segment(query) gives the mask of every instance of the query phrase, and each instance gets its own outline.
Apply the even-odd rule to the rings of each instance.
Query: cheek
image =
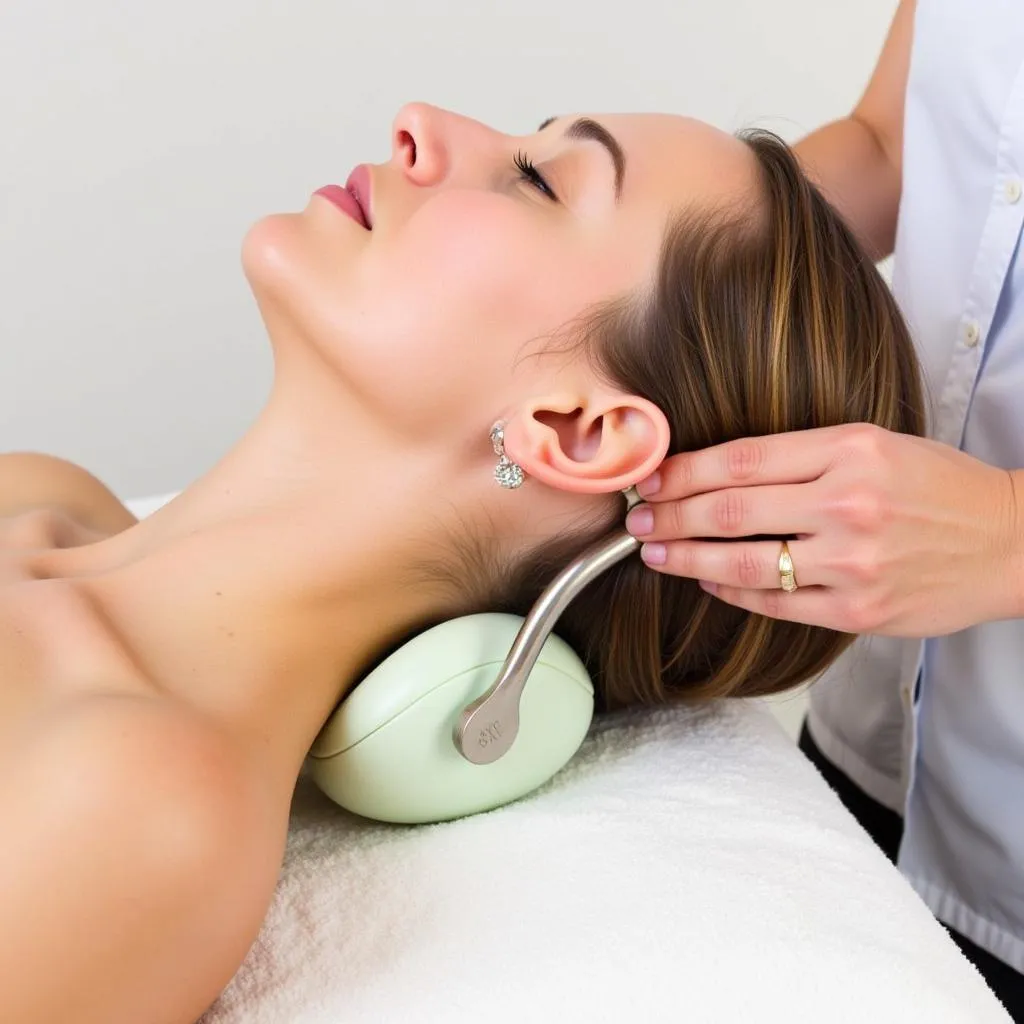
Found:
[[[593,302],[610,296],[613,283],[626,286],[620,269],[602,265],[600,248],[556,212],[536,209],[517,198],[480,192],[452,191],[429,200],[367,259],[357,273],[367,338],[378,355],[386,354],[392,367],[402,367],[401,375],[392,374],[385,384],[396,396],[405,384],[410,391],[421,388],[426,374],[430,382],[429,394],[419,394],[418,402],[450,407],[451,401],[487,403],[476,414],[489,417],[520,361],[516,357],[528,353]]]
[[[518,352],[540,332],[554,326],[560,301],[546,296],[550,290],[537,284],[548,280],[557,263],[551,239],[544,239],[539,218],[529,218],[507,198],[489,193],[444,192],[423,205],[367,262],[362,295],[370,307],[366,319],[367,339],[394,370],[373,385],[391,407],[388,415],[414,418],[420,431],[433,431],[444,422],[457,431],[465,423],[495,416]]]
[[[526,210],[514,199],[488,193],[454,191],[440,195],[420,208],[383,252],[374,274],[389,293],[402,295],[402,304],[394,306],[390,320],[396,341],[430,325],[430,336],[440,342],[444,334],[480,339],[480,333],[498,325],[514,334],[535,328],[565,303],[558,295],[557,278],[563,275],[568,254],[565,242],[537,211]]]

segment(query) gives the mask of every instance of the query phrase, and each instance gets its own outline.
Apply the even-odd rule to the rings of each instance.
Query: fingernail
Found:
[[[716,595],[718,590],[718,584],[713,582],[701,580],[703,581],[699,581],[699,586],[706,592],[711,595]]]
[[[633,509],[627,514],[626,521],[626,527],[633,534],[637,536],[642,536],[648,534],[653,531],[654,519],[653,511],[649,508],[645,507],[638,507]]]
[[[648,497],[657,493],[661,488],[661,480],[660,473],[656,471],[647,478],[636,485],[637,492],[643,497]]]
[[[647,543],[642,545],[641,550],[641,557],[644,562],[649,565],[661,565],[665,564],[667,557],[667,552],[664,544],[656,543]]]

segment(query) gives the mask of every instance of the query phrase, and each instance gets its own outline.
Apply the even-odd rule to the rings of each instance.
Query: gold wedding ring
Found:
[[[778,562],[781,589],[788,593],[792,593],[798,589],[798,585],[796,580],[792,558],[786,541],[783,540]]]

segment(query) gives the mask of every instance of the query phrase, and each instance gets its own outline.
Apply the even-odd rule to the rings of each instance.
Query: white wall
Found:
[[[238,264],[239,243],[249,224],[268,211],[302,209],[312,188],[343,177],[356,162],[387,159],[391,115],[407,99],[427,100],[477,117],[509,132],[527,132],[546,115],[576,111],[669,110],[699,116],[729,130],[759,122],[791,139],[850,108],[872,67],[897,0],[587,0],[552,0],[499,4],[491,0],[395,0],[391,4],[290,0],[176,0],[170,4],[120,0],[0,0],[0,450],[43,450],[78,461],[125,496],[177,489],[201,473],[242,433],[267,394],[270,354]]]

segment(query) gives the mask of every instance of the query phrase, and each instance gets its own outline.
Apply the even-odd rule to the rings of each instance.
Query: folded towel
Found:
[[[710,1024],[756,1021],[993,1024],[1009,1020],[976,973],[912,891],[761,707],[735,702],[706,708],[629,712],[600,719],[572,763],[536,795],[494,812],[442,825],[405,827],[365,822],[339,809],[302,778],[296,792],[289,843],[280,883],[261,934],[233,982],[200,1024],[413,1024],[682,1021]]]

